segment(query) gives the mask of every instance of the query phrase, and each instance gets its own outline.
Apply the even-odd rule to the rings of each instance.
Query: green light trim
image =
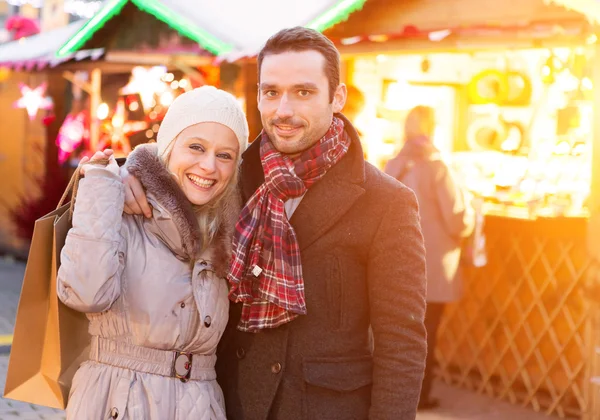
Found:
[[[200,44],[203,48],[212,53],[218,55],[231,51],[233,46],[222,41],[206,31],[198,27],[192,23],[186,18],[174,12],[156,0],[131,0],[131,2],[141,10],[150,14],[162,21],[178,32]],[[57,57],[62,57],[75,52],[80,48],[110,19],[120,12],[129,0],[112,0],[91,19],[66,43],[56,53]]]
[[[131,0],[137,7],[151,14],[156,18],[162,21],[178,32],[195,41],[208,51],[216,55],[226,53],[232,50],[233,46],[224,42],[208,32],[198,27],[186,18],[172,11],[163,4],[156,0]]]
[[[348,19],[351,14],[356,11],[362,9],[366,0],[341,0],[333,7],[309,23],[306,27],[312,29],[322,32],[340,22]]]
[[[85,44],[97,30],[101,28],[108,20],[120,12],[128,1],[129,0],[111,0],[95,15],[68,41],[57,51],[56,56],[60,58],[75,52]]]

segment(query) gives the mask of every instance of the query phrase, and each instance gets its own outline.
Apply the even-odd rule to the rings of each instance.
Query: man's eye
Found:
[[[306,90],[299,90],[298,93],[298,95],[302,97],[306,97],[310,95],[310,91]]]
[[[265,96],[270,97],[275,97],[277,94],[277,92],[272,90],[268,90],[270,91],[265,91],[264,94]]]

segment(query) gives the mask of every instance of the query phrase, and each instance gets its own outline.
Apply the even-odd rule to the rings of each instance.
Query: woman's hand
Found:
[[[85,171],[87,166],[92,165],[103,167],[107,169],[114,174],[118,176],[119,174],[119,167],[114,157],[114,153],[112,149],[107,149],[103,151],[98,151],[93,155],[91,159],[86,156],[81,159],[80,164],[81,167],[80,172],[83,177],[85,175]]]

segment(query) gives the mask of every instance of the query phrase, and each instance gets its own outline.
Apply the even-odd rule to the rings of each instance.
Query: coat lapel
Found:
[[[363,195],[365,191],[360,184],[351,179],[352,167],[355,153],[352,146],[347,156],[335,166],[319,181],[309,189],[291,218],[290,222],[296,233],[301,251],[307,248],[328,230],[337,223],[342,216],[352,207],[357,199]]]

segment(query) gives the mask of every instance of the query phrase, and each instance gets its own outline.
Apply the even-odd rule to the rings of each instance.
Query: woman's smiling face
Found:
[[[203,205],[218,197],[226,188],[235,172],[239,152],[239,143],[236,136],[232,130],[226,126],[213,122],[204,122],[187,127],[177,137],[168,161],[168,170],[175,175],[180,186],[189,201],[195,205]]]

